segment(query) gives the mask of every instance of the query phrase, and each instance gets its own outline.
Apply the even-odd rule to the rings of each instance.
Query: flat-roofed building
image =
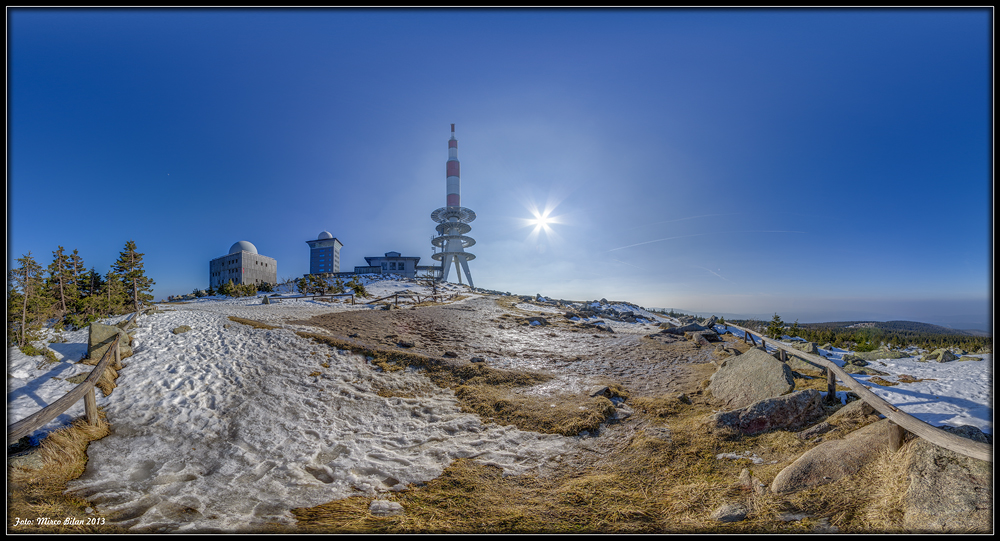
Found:
[[[264,283],[277,284],[276,259],[259,254],[256,247],[248,241],[239,241],[230,247],[229,254],[210,260],[210,288],[215,289],[231,280],[235,284],[259,284]]]
[[[382,257],[365,257],[369,267],[376,267],[381,268],[381,273],[386,274],[398,274],[405,278],[416,278],[416,267],[421,257],[407,256],[403,256],[398,252],[388,252]]]

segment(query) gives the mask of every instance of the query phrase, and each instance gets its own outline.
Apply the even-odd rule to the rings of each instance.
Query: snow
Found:
[[[462,413],[451,390],[438,388],[417,371],[380,372],[362,356],[297,337],[293,330],[318,330],[287,322],[329,312],[374,309],[342,299],[333,302],[283,296],[263,306],[260,297],[232,298],[211,297],[161,306],[165,312],[140,318],[129,357],[110,398],[96,393],[113,426],[113,434],[90,444],[87,470],[68,490],[93,502],[101,513],[123,513],[133,531],[234,531],[270,522],[292,524],[291,508],[312,506],[356,494],[377,495],[436,478],[455,458],[465,457],[501,467],[506,473],[522,473],[558,460],[575,439],[483,423],[477,416]],[[872,367],[892,375],[883,377],[894,382],[901,373],[927,380],[884,388],[858,375],[879,396],[931,425],[968,424],[992,433],[992,355],[981,355],[984,361],[922,363],[915,357],[871,362]],[[64,379],[93,369],[74,363],[86,354],[87,330],[49,334],[45,342],[63,362],[48,363],[12,348],[8,350],[8,422],[25,418],[75,387]],[[623,303],[615,309],[634,312],[649,324],[603,321],[617,332],[650,333],[650,324],[672,320]],[[405,290],[425,295],[431,292],[410,280],[369,281],[366,287],[375,298]],[[83,414],[82,401],[34,435],[35,439]],[[228,316],[264,321],[282,328],[266,330],[235,323]],[[466,286],[447,285],[441,293],[475,296]],[[565,310],[527,303],[522,308],[546,313]],[[841,366],[845,350],[821,351]],[[379,396],[384,389],[396,389],[414,398]],[[171,331],[182,324],[193,330],[175,335]]]
[[[113,425],[113,434],[90,444],[87,472],[69,485],[69,492],[88,498],[104,513],[121,513],[130,518],[121,524],[137,531],[232,531],[269,522],[292,524],[291,508],[312,506],[356,494],[376,494],[435,479],[455,458],[472,458],[514,474],[540,467],[563,454],[574,439],[483,423],[474,415],[462,413],[451,390],[438,388],[417,371],[379,372],[363,356],[314,343],[285,328],[264,330],[229,321],[228,315],[275,322],[331,311],[369,308],[301,299],[263,306],[259,298],[205,299],[164,308],[171,311],[140,318],[133,343],[135,354],[127,359],[111,397],[97,396]],[[9,382],[9,416],[15,421],[35,412],[73,386],[50,376],[89,371],[92,367],[62,362],[38,369],[37,360],[12,351]],[[416,398],[380,397],[379,389],[398,389]],[[86,343],[86,330],[63,335],[78,347]],[[82,404],[59,419],[55,426],[83,413]],[[193,330],[175,335],[171,330],[183,324]]]

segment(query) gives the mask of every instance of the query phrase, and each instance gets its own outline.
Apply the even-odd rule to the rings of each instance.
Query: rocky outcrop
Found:
[[[800,342],[796,341],[791,343],[791,346],[805,353],[817,355],[819,354],[818,349],[816,343],[812,342]]]
[[[813,389],[809,389],[782,396],[762,400],[740,409],[712,414],[706,422],[710,430],[721,429],[738,433],[751,435],[777,429],[787,429],[804,427],[822,417],[825,413],[820,392]]]
[[[710,518],[713,520],[721,522],[736,522],[744,520],[747,516],[748,510],[745,504],[741,503],[726,503],[711,513]]]
[[[193,329],[189,326],[185,325],[182,325],[177,327],[172,330],[173,334],[180,334],[191,331]]]
[[[121,358],[125,358],[132,355],[132,350],[130,346],[131,340],[126,331],[114,325],[107,325],[96,323],[92,323],[89,328],[88,341],[88,358],[81,361],[81,363],[92,365],[97,365],[110,346],[116,335],[120,336],[119,347]]]
[[[908,357],[911,355],[897,351],[894,351],[886,349],[876,349],[878,350],[867,352],[858,352],[854,353],[855,357],[868,361],[873,361],[881,359],[896,359]]]
[[[958,356],[946,349],[938,349],[921,357],[921,361],[949,362],[957,360]]]
[[[922,440],[916,440],[913,445],[907,466],[910,482],[906,497],[906,506],[903,519],[903,528],[909,532],[944,533],[990,533],[992,529],[992,468],[989,462],[964,456]],[[976,427],[964,426],[955,428],[946,426],[940,428],[967,438],[986,443],[993,442]]]
[[[805,453],[777,475],[771,485],[771,491],[778,494],[788,494],[815,486],[831,483],[855,473],[877,456],[880,451],[888,445],[887,433],[888,420],[869,425],[851,433],[844,439],[823,442]]]
[[[718,370],[713,374],[708,389],[716,400],[721,401],[726,408],[733,409],[744,407],[764,399],[780,396],[791,392],[794,387],[794,381],[790,368],[762,350],[754,348],[742,354],[725,360]]]

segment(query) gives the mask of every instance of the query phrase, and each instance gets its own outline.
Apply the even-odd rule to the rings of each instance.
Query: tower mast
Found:
[[[464,250],[474,245],[476,240],[465,235],[472,230],[469,223],[477,218],[473,211],[461,206],[461,190],[460,165],[457,154],[458,142],[455,136],[455,124],[451,124],[451,137],[448,142],[448,159],[446,163],[446,206],[433,211],[431,218],[438,223],[436,230],[439,236],[432,238],[432,246],[441,248],[441,252],[432,254],[432,259],[442,262],[442,281],[447,281],[451,265],[454,264],[460,284],[462,269],[470,286],[474,287],[467,261],[475,259],[475,255]]]

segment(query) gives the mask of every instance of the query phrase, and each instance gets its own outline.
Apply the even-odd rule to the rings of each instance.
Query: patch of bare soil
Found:
[[[650,324],[640,333],[611,333],[584,327],[557,314],[546,314],[546,325],[529,325],[523,312],[491,297],[479,297],[452,304],[399,309],[331,313],[289,323],[322,328],[333,337],[366,346],[411,351],[432,357],[451,358],[458,362],[481,361],[499,369],[539,371],[555,376],[567,389],[548,389],[553,392],[574,390],[573,386],[585,386],[594,381],[613,380],[624,386],[632,396],[654,396],[672,393],[694,393],[700,389],[700,385],[715,369],[713,347],[700,346],[682,339],[651,339],[644,336],[660,330]]]

